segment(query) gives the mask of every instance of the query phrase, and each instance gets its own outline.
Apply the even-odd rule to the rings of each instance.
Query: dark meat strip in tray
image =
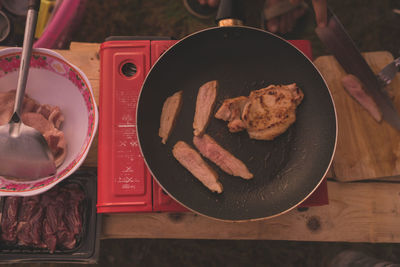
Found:
[[[59,245],[65,248],[72,249],[76,243],[75,234],[67,227],[66,218],[71,215],[66,213],[66,206],[68,205],[69,193],[66,191],[56,190],[50,194],[43,197],[43,202],[46,207],[46,211],[45,218],[43,222],[43,239],[51,253],[55,250],[56,246]]]
[[[7,197],[5,201],[3,211],[1,224],[2,232],[1,236],[3,240],[10,242],[15,242],[16,240],[17,234],[18,216],[18,212],[20,204],[22,199],[19,197]]]
[[[202,137],[194,136],[193,141],[194,144],[201,154],[213,162],[222,169],[222,170],[231,175],[241,177],[245,179],[249,179],[253,178],[253,174],[249,172],[249,171],[245,164],[219,145],[215,140],[205,133]]]
[[[61,189],[62,190],[67,190],[69,194],[69,198],[65,204],[65,222],[69,232],[70,233],[66,236],[67,238],[62,241],[62,245],[67,248],[74,248],[76,241],[76,236],[81,232],[82,228],[82,218],[81,214],[80,205],[84,198],[84,194],[78,185],[74,184],[71,184]]]
[[[56,234],[58,229],[58,219],[59,221],[58,214],[59,216],[57,209],[61,208],[62,212],[64,207],[57,207],[56,197],[58,192],[54,189],[53,189],[43,196],[42,200],[42,204],[46,210],[45,217],[43,221],[43,240],[46,245],[51,253],[55,250],[57,243],[57,238]]]
[[[59,194],[56,199],[57,203],[58,210],[58,218],[57,233],[56,231],[57,237],[58,245],[65,248],[70,249],[74,248],[76,244],[76,240],[75,235],[69,228],[67,225],[67,219],[71,214],[67,214],[67,208],[69,200],[69,193],[66,191],[62,191],[60,190]]]
[[[41,240],[41,228],[44,212],[43,208],[39,204],[40,200],[40,196],[30,196],[22,198],[21,208],[19,210],[19,218],[17,232],[18,244],[26,246],[32,245],[38,247],[47,247]]]

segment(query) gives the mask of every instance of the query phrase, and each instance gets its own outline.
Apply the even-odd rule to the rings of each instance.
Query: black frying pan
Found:
[[[295,207],[308,197],[318,186],[324,177],[331,163],[336,145],[337,131],[336,115],[332,98],[325,82],[311,61],[296,48],[284,40],[265,31],[249,27],[233,26],[212,28],[195,33],[181,40],[164,53],[150,71],[143,85],[137,107],[137,130],[140,146],[146,162],[154,177],[166,192],[183,205],[197,213],[217,219],[239,221],[272,217],[283,213]],[[244,162],[254,175],[253,180],[245,180],[227,175],[212,163],[206,160],[218,173],[225,192],[221,194],[212,193],[175,160],[171,151],[176,141],[183,140],[193,146],[193,122],[196,99],[199,87],[206,82],[215,79],[220,83],[215,112],[224,99],[243,95],[247,96],[253,90],[259,89],[271,84],[288,84],[296,82],[303,91],[305,96],[297,111],[297,120],[286,132],[272,141],[259,141],[250,139],[245,131],[238,133],[230,133],[224,121],[212,118],[206,132],[215,139],[218,143]],[[178,90],[183,90],[183,105],[176,125],[166,145],[162,144],[158,132],[162,107],[165,100]]]

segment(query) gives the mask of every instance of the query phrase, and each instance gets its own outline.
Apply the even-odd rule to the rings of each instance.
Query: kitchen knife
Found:
[[[381,111],[384,119],[386,121],[396,129],[400,131],[400,116],[387,94],[383,89],[384,85],[379,80],[367,63],[337,17],[333,13],[329,8],[328,10],[328,21],[326,27],[317,27],[315,31],[320,39],[331,52],[339,63],[348,74],[352,74],[358,77],[364,85],[366,91],[374,100]]]
[[[378,74],[378,78],[383,84],[383,86],[385,86],[391,83],[391,82],[397,73],[399,70],[400,72],[400,57],[399,57],[384,67]]]

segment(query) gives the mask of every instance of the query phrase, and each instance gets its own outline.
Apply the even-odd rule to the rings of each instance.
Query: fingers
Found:
[[[297,9],[293,11],[294,16],[296,20],[305,14],[306,9],[304,8],[297,8]]]
[[[279,31],[279,27],[280,21],[279,23],[279,18],[275,17],[277,18],[273,18],[267,21],[266,26],[267,30],[273,33],[277,33]],[[266,8],[268,8],[272,6],[277,4],[280,0],[268,0],[270,1],[266,1]]]
[[[280,18],[279,32],[283,34],[287,33],[288,31],[289,22],[289,18],[288,14],[284,14],[286,15],[282,15]]]
[[[275,33],[280,32],[278,33],[284,34],[291,31],[294,27],[297,20],[299,18],[304,15],[306,9],[302,8],[301,8],[275,18],[268,20],[266,24],[266,27],[268,31]]]
[[[287,28],[287,32],[288,32],[292,31],[295,25],[296,20],[295,15],[295,13],[293,12],[291,12],[286,15],[288,16],[287,23],[288,21]]]
[[[212,8],[216,8],[218,6],[219,2],[219,0],[208,0],[207,2],[210,7]]]
[[[327,5],[326,0],[312,0],[313,6],[315,12],[317,27],[325,27],[327,24]]]
[[[268,20],[266,26],[268,30],[269,31],[273,33],[274,33],[278,32],[279,28],[279,18],[275,18]]]
[[[302,2],[304,1],[302,0],[290,0],[290,2],[292,5],[296,5],[301,3]]]
[[[206,5],[207,4],[207,0],[198,0],[199,4],[202,5]]]
[[[273,18],[267,21],[266,24],[266,29],[271,32],[284,34],[292,30],[293,30],[294,26],[295,26],[296,20],[305,14],[306,8],[302,7],[299,7],[290,12],[289,12],[278,17]],[[276,4],[282,0],[270,0],[267,2],[268,4],[267,8]],[[290,2],[294,5],[303,2],[303,0],[290,0]]]

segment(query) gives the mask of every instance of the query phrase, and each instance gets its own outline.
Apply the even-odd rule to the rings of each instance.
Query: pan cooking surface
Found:
[[[336,139],[336,117],[331,97],[325,83],[311,62],[300,52],[290,44],[275,36],[260,30],[244,27],[225,27],[209,29],[192,35],[179,42],[164,54],[149,73],[142,89],[138,104],[137,117],[137,126],[139,142],[148,167],[161,186],[174,198],[186,207],[206,216],[224,220],[246,220],[270,217],[281,213],[300,203],[318,186],[325,174],[333,156]],[[253,180],[246,180],[226,174],[210,161],[206,160],[218,173],[225,192],[221,194],[212,193],[175,160],[172,154],[172,147],[177,141],[182,140],[193,146],[193,130],[192,126],[198,89],[203,83],[216,79],[220,84],[214,114],[224,99],[243,95],[248,96],[250,91],[262,88],[272,84],[287,84],[296,82],[304,93],[304,99],[297,110],[297,120],[286,132],[272,141],[259,141],[250,139],[246,131],[230,134],[225,121],[212,118],[206,132],[216,140],[219,144],[245,163],[254,176]],[[183,90],[183,105],[176,125],[165,146],[158,134],[161,111],[165,99],[179,90]]]

